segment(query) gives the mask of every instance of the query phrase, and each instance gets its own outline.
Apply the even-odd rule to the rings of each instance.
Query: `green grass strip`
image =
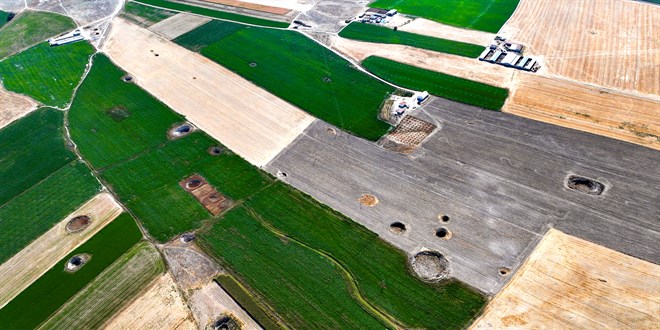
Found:
[[[98,182],[84,164],[76,160],[66,165],[42,181],[7,203],[0,208],[0,264],[4,262],[51,228],[96,194],[101,188]]]
[[[477,58],[483,50],[483,46],[427,36],[401,31],[394,31],[393,29],[372,24],[368,24],[357,22],[353,22],[344,28],[338,35],[345,38],[377,43],[400,44],[445,53],[472,58]]]
[[[281,22],[264,19],[243,15],[195,6],[163,0],[141,0],[136,2],[173,10],[192,13],[209,17],[234,21],[255,25],[263,26],[267,27],[286,28],[289,26],[289,22]]]
[[[518,4],[519,0],[445,0],[441,1],[435,0],[377,0],[368,6],[376,8],[396,9],[402,13],[409,14],[426,18],[442,23],[459,27],[464,28],[494,33],[497,33],[502,26],[514,12]]]
[[[118,259],[64,305],[39,328],[42,329],[97,329],[102,328],[103,323],[110,318],[124,306],[137,296],[159,275],[165,271],[166,267],[158,251],[153,245],[147,242],[139,242]]]
[[[246,289],[232,277],[228,275],[220,275],[215,279],[220,286],[239,304],[241,308],[245,310],[257,323],[267,330],[283,329],[284,327],[275,322],[259,305]]]
[[[40,109],[13,123],[0,130],[0,181],[2,185],[0,192],[0,205],[4,205],[8,201],[36,184],[75,159],[75,154],[66,148],[63,137],[63,112],[51,109]]]
[[[133,218],[127,214],[122,214],[86,242],[60,261],[41,277],[7,304],[4,308],[0,309],[0,320],[2,320],[2,326],[8,329],[33,329],[44,321],[67,301],[89,283],[98,275],[140,240],[142,236]],[[69,273],[64,270],[65,263],[74,255],[83,253],[91,254],[91,259],[75,273]]]
[[[0,62],[0,79],[4,82],[5,89],[29,96],[46,105],[63,108],[70,101],[74,90],[80,81],[88,62],[89,58],[95,51],[91,45],[85,41],[53,47],[46,42],[43,42],[31,48]]]
[[[346,60],[298,32],[250,27],[246,27],[232,33],[202,50],[203,55],[235,72],[283,99],[299,107],[316,117],[369,140],[376,140],[388,131],[390,126],[377,118],[383,100],[394,91],[393,87],[381,82],[358,70]]]
[[[66,16],[49,12],[33,11],[24,11],[16,16],[14,19],[0,28],[0,59],[4,58],[43,41],[49,38],[71,30],[75,29],[76,25],[73,20]]]
[[[492,110],[500,111],[508,96],[508,90],[462,78],[420,68],[382,58],[371,56],[364,60],[362,64],[367,70],[383,79],[403,87],[415,90],[424,91],[428,91],[430,94],[451,100]]]

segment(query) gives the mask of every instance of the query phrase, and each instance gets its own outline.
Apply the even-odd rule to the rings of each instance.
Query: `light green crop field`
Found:
[[[408,272],[406,255],[381,240],[378,236],[346,218],[320,205],[309,197],[283,184],[277,184],[258,193],[230,212],[207,232],[201,234],[201,245],[215,255],[252,289],[269,302],[292,328],[374,328],[391,326],[392,322],[407,328],[463,328],[470,322],[486,302],[480,295],[456,282],[447,282],[435,285],[425,284]]]
[[[496,33],[506,21],[514,12],[518,4],[519,0],[445,0],[441,1],[433,0],[378,0],[368,5],[375,8],[396,9],[400,12],[426,18],[442,23],[459,27],[488,32]]]
[[[76,249],[65,258],[61,260],[47,272],[17,296],[0,310],[0,318],[3,328],[12,329],[34,329],[56,311],[67,301],[83,288],[142,238],[141,234],[133,218],[127,214],[122,214],[86,242]],[[74,273],[65,272],[64,266],[72,256],[83,253],[90,254],[92,258]]]
[[[453,76],[423,69],[386,59],[372,56],[365,59],[362,63],[365,68],[374,74],[384,79],[400,86],[415,90],[428,91],[430,94],[463,103],[478,106],[487,109],[499,111],[504,104],[508,96],[508,90],[501,88]]]
[[[4,262],[51,228],[60,221],[100,191],[100,186],[87,167],[77,159],[64,166],[40,182],[9,201],[0,207],[0,264]]]
[[[40,329],[100,329],[102,324],[138,295],[143,290],[159,275],[165,271],[165,265],[157,249],[148,242],[139,242],[125,253],[68,301],[53,315],[44,323],[40,327]]]
[[[176,14],[176,12],[152,7],[133,2],[126,2],[122,12],[120,14],[121,17],[130,21],[143,27],[147,27],[159,22]]]
[[[27,95],[46,105],[60,107],[64,107],[71,99],[73,91],[80,81],[90,57],[95,50],[89,43],[83,41],[55,47],[51,47],[48,43],[44,42],[0,62],[0,79],[4,82],[5,89]]]
[[[401,31],[395,31],[389,28],[370,24],[355,22],[345,27],[339,34],[340,37],[370,42],[381,43],[400,44],[445,53],[473,58],[477,58],[483,50],[483,46],[427,36]]]
[[[164,0],[141,0],[136,2],[173,10],[184,12],[188,12],[209,17],[240,22],[253,25],[257,25],[269,27],[285,28],[289,27],[289,23],[264,19],[250,16],[243,15],[206,8]]]
[[[283,99],[301,108],[314,116],[355,134],[370,140],[376,140],[389,130],[390,126],[377,118],[381,105],[386,97],[393,92],[394,88],[371,77],[353,67],[349,62],[298,32],[248,27],[238,29],[232,33],[225,33],[227,26],[219,26],[221,39],[201,50],[203,55],[226,67]],[[195,48],[210,41],[199,32],[194,30],[178,40],[186,40],[185,44]],[[201,41],[197,44],[188,37],[192,33],[200,36]],[[203,31],[208,31],[209,27],[202,26]]]
[[[105,55],[98,54],[94,56],[92,69],[79,89],[71,107],[69,116],[72,139],[76,142],[82,154],[97,168],[102,168],[126,159],[166,141],[168,129],[176,123],[184,121],[183,117],[171,111],[163,104],[136,85],[122,80],[125,73],[117,68]]]
[[[25,191],[72,161],[76,158],[74,153],[66,148],[63,136],[63,113],[59,111],[50,109],[41,109],[34,112],[0,130],[0,182],[2,182],[2,189],[0,189],[0,205],[4,205],[11,199]]]
[[[30,47],[49,38],[76,28],[75,23],[68,17],[54,13],[30,11],[25,11],[18,15],[11,21],[0,28],[0,60],[18,52],[23,49]]]

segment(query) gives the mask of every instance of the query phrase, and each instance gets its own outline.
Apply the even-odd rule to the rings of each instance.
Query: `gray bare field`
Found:
[[[362,224],[396,246],[411,254],[425,248],[439,251],[449,259],[452,276],[490,295],[498,292],[512,272],[500,274],[501,267],[516,270],[550,226],[564,232],[648,261],[660,263],[660,255],[655,247],[660,237],[657,216],[660,212],[660,170],[660,152],[628,143],[530,120],[503,113],[489,111],[441,99],[433,99],[417,116],[439,126],[422,146],[409,156],[396,153],[337,130],[337,135],[329,133],[327,124],[317,121],[266,167],[268,171]],[[599,197],[565,188],[565,180],[571,173],[595,179],[605,184],[605,191]],[[380,202],[372,207],[363,206],[356,200],[363,194],[374,194]],[[394,220],[406,224],[406,231],[395,233],[389,227]],[[443,227],[450,233],[443,238],[436,237],[436,230]],[[446,223],[439,219],[442,214],[450,218]]]

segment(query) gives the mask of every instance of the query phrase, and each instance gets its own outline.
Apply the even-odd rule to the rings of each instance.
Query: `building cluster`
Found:
[[[531,57],[525,56],[523,55],[524,45],[517,43],[509,42],[503,37],[496,36],[493,44],[486,48],[479,57],[479,60],[527,71],[536,72],[540,67],[537,60]]]
[[[50,46],[57,46],[75,42],[82,40],[86,39],[85,38],[81,32],[81,29],[76,29],[72,31],[67,33],[66,33],[54,38],[48,39]]]
[[[358,20],[363,23],[382,24],[387,23],[388,19],[396,15],[399,12],[395,9],[387,10],[388,9],[372,8],[368,8],[362,15],[358,16]]]

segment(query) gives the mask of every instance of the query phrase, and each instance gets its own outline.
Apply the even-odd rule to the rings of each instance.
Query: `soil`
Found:
[[[212,281],[214,277],[223,272],[221,267],[197,248],[194,243],[189,242],[185,243],[180,240],[174,240],[166,245],[163,249],[163,253],[169,266],[170,271],[185,294],[189,295],[193,290],[202,287],[203,285]]]
[[[185,190],[192,195],[210,212],[214,215],[217,215],[221,213],[232,205],[232,201],[222,195],[202,177],[196,174],[179,182],[179,185]]]
[[[242,8],[264,12],[269,13],[280,15],[284,15],[290,12],[292,9],[271,6],[260,4],[253,3],[234,0],[201,0],[204,2],[208,2]]]
[[[213,146],[208,149],[208,153],[213,156],[218,156],[222,154],[223,152],[223,151],[222,147],[217,146]]]
[[[433,251],[423,251],[416,254],[411,260],[412,267],[416,274],[423,280],[429,282],[437,282],[446,279],[449,274],[449,262],[441,253]]]
[[[158,34],[169,40],[174,39],[210,21],[210,18],[190,14],[184,13],[179,13],[175,15],[152,25],[147,29]]]
[[[230,315],[240,323],[242,329],[257,330],[262,328],[216,283],[212,281],[206,284],[201,288],[193,292],[188,301],[191,309],[201,329],[208,329],[201,326],[211,325],[215,323],[222,315]]]
[[[373,195],[369,194],[363,194],[358,200],[361,204],[370,207],[372,207],[378,204],[379,202],[378,198]]]
[[[228,315],[222,314],[216,321],[211,323],[209,327],[210,330],[239,330],[242,328],[239,321],[232,315]]]
[[[81,215],[75,217],[67,223],[66,228],[67,232],[71,233],[80,231],[88,227],[91,222],[91,218],[87,215]]]
[[[136,83],[205,132],[228,148],[256,166],[264,166],[287,146],[315,120],[312,116],[260,88],[234,73],[197,53],[185,49],[145,29],[116,17],[109,38],[104,44],[103,50],[115,63],[134,76]],[[149,49],[157,49],[161,56],[155,58]]]
[[[550,229],[523,265],[512,278],[509,283],[489,304],[480,318],[472,325],[473,329],[525,328],[532,329],[547,328],[550,323],[554,328],[613,329],[655,329],[660,323],[660,304],[657,299],[660,294],[660,266],[656,265],[563,233],[555,229]]]
[[[0,83],[0,129],[14,121],[24,116],[37,108],[37,102],[26,96],[6,91]]]
[[[431,133],[435,130],[437,126],[433,124],[410,115],[406,115],[395,129],[381,138],[378,143],[380,145],[387,149],[406,154],[410,154],[414,152]]]

